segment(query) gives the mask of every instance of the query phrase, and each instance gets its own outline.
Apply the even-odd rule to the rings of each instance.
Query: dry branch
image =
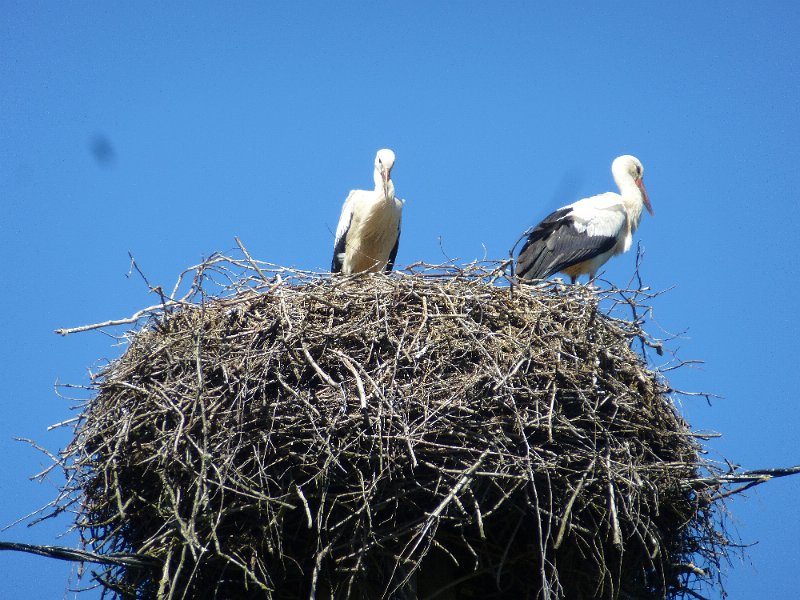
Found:
[[[112,553],[100,554],[83,550],[60,546],[44,545],[37,545],[0,541],[0,550],[21,552],[43,556],[60,560],[76,562],[87,562],[119,566],[137,569],[153,569],[161,566],[161,562],[144,555],[125,553]]]

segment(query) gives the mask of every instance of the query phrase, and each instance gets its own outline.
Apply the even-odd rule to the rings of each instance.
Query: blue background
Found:
[[[59,338],[53,329],[124,317],[158,301],[137,276],[127,278],[130,250],[151,282],[170,288],[181,271],[215,251],[232,251],[237,235],[256,259],[307,270],[327,270],[339,211],[350,188],[371,188],[374,152],[389,146],[398,154],[393,176],[399,196],[406,199],[398,264],[505,257],[519,233],[562,204],[614,188],[609,165],[616,155],[631,153],[641,158],[656,217],[644,216],[637,236],[646,251],[641,276],[653,290],[672,289],[655,301],[650,333],[662,337],[680,334],[669,346],[682,359],[706,362],[669,373],[674,388],[721,395],[710,407],[700,396],[677,399],[694,429],[719,431],[723,437],[710,443],[713,458],[726,457],[748,469],[800,464],[797,436],[798,281],[800,58],[800,2],[401,2],[186,3],[0,2],[0,279],[4,286],[0,316],[0,456],[0,525],[6,525],[54,498],[60,480],[28,481],[48,460],[13,437],[32,438],[54,452],[69,442],[69,431],[46,428],[73,415],[70,402],[54,394],[55,382],[79,384],[124,350],[114,339],[97,332]],[[797,594],[800,477],[770,482],[728,505],[750,558],[733,560],[726,585],[733,598],[796,598]],[[3,551],[0,555],[0,598],[63,598],[72,567],[66,563]],[[30,528],[18,525],[0,534],[2,540],[73,545],[75,536],[60,537],[68,518]],[[603,277],[622,286],[630,280],[635,260],[633,251],[608,263]]]

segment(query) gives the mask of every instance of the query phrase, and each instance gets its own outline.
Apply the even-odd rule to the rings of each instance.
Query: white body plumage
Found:
[[[382,149],[376,154],[374,175],[375,189],[370,191],[364,190],[354,190],[350,192],[343,206],[337,229],[331,271],[346,274],[365,272],[390,271],[393,267],[398,248],[403,200],[395,198],[394,185],[390,177],[395,159],[394,153],[387,149]]]

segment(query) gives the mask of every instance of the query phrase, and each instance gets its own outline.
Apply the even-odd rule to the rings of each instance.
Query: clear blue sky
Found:
[[[800,464],[797,396],[800,148],[800,3],[792,2],[362,2],[229,3],[222,7],[196,4],[1,2],[0,9],[0,276],[5,286],[0,317],[3,390],[0,394],[0,523],[4,525],[52,499],[58,482],[28,482],[47,461],[13,437],[30,437],[54,451],[68,443],[67,431],[47,432],[47,427],[74,414],[52,391],[55,381],[80,384],[122,349],[100,332],[59,339],[53,329],[122,317],[156,301],[137,278],[126,278],[130,250],[153,283],[170,286],[181,270],[215,251],[231,250],[238,235],[257,259],[305,269],[327,269],[340,205],[351,188],[370,186],[374,152],[389,146],[398,154],[393,176],[399,196],[406,199],[398,266],[421,260],[504,258],[520,232],[562,204],[613,188],[609,165],[615,156],[629,152],[641,158],[656,217],[644,215],[637,237],[647,249],[641,275],[653,289],[675,288],[655,301],[653,334],[684,333],[671,346],[684,359],[703,359],[704,366],[671,372],[673,387],[722,395],[710,408],[703,399],[684,399],[681,410],[695,427],[723,433],[711,449],[748,469]],[[733,598],[796,598],[800,532],[800,478],[774,481],[729,504],[743,542],[757,544],[729,570],[728,589]],[[0,598],[62,598],[71,566],[37,557],[0,553]],[[0,539],[39,543],[74,543],[74,537],[56,538],[70,523],[65,519],[30,529],[18,526],[0,534]],[[623,285],[633,272],[633,252],[610,262],[604,277]]]

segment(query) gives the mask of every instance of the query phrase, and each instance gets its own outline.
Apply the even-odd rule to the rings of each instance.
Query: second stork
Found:
[[[653,213],[643,181],[643,166],[636,157],[625,155],[615,159],[612,164],[612,174],[620,190],[619,194],[609,192],[583,199],[558,209],[549,215],[532,230],[517,259],[516,272],[519,277],[529,279],[544,279],[558,272],[569,275],[573,284],[580,275],[587,274],[593,279],[600,267],[613,256],[627,251],[631,246],[633,234],[638,227],[644,206]]]
[[[390,149],[382,149],[377,152],[374,168],[375,189],[371,191],[365,190],[351,190],[343,206],[336,233],[331,271],[337,273],[349,274],[363,272],[391,271],[398,251],[401,215],[404,201],[396,198],[391,173],[395,160],[395,154]]]

